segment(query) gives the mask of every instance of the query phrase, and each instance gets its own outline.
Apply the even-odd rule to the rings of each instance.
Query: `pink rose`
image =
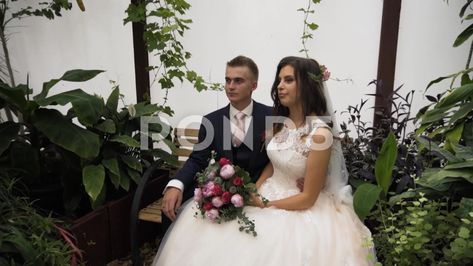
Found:
[[[241,186],[243,183],[243,182],[242,178],[237,176],[234,180],[233,178],[233,185],[237,186]]]
[[[213,209],[206,211],[205,214],[209,220],[213,221],[212,222],[216,221],[219,217],[219,213],[217,209]]]
[[[201,188],[195,188],[194,193],[194,201],[198,202],[202,200],[202,192]]]
[[[215,183],[211,181],[207,183],[206,183],[202,190],[204,197],[208,197],[216,195],[214,193],[214,189]]]
[[[212,200],[213,207],[214,206],[217,208],[221,207],[224,203],[221,197],[215,196],[217,197],[213,197]]]
[[[236,207],[243,207],[244,203],[243,197],[240,195],[238,194],[236,194],[232,196],[231,199],[232,204]]]
[[[322,73],[323,72],[322,76],[322,80],[325,81],[327,81],[330,77],[331,73],[330,73],[325,65],[320,65],[320,69]]]
[[[219,164],[222,168],[223,166],[229,164],[230,162],[227,158],[223,157],[221,159],[220,157]]]
[[[225,164],[220,170],[220,176],[224,179],[230,179],[235,173],[235,171],[232,165],[228,164]]]
[[[229,203],[231,199],[232,194],[229,192],[227,191],[223,193],[221,197],[224,204]]]
[[[213,208],[213,204],[210,202],[205,202],[203,205],[204,210],[205,210],[207,211],[212,209]]]

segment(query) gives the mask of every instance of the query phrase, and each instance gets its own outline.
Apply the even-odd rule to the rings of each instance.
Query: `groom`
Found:
[[[166,217],[163,217],[163,226],[166,231],[172,221],[175,221],[177,212],[182,203],[193,196],[193,192],[196,184],[195,175],[206,167],[210,158],[211,151],[215,151],[217,161],[221,156],[229,159],[235,164],[248,171],[254,183],[258,179],[261,172],[269,161],[264,147],[265,117],[271,115],[272,111],[271,107],[253,101],[251,97],[253,91],[257,88],[258,74],[258,68],[253,60],[244,56],[238,56],[227,62],[225,76],[225,91],[230,104],[225,107],[204,116],[199,131],[199,143],[195,145],[193,151],[184,165],[167,185],[164,193],[162,210]]]

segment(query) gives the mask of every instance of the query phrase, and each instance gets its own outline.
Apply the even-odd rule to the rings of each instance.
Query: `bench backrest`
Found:
[[[176,147],[174,154],[178,156],[178,159],[181,166],[188,158],[192,151],[193,147],[198,141],[198,134],[199,130],[191,128],[174,128],[174,144]]]

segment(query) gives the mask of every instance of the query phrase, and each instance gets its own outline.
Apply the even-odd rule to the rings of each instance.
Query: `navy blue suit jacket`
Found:
[[[177,173],[175,178],[181,181],[184,185],[184,200],[191,197],[196,183],[195,175],[207,167],[212,151],[216,151],[216,161],[223,156],[233,161],[233,153],[231,147],[231,134],[229,120],[229,115],[230,105],[227,106],[204,116],[199,131],[199,143],[195,145],[193,151],[184,165]],[[248,131],[245,136],[244,144],[250,148],[240,152],[247,152],[250,159],[248,165],[245,169],[250,175],[254,183],[258,179],[263,169],[269,161],[264,145],[265,127],[265,117],[272,115],[272,108],[268,106],[253,101],[252,119]],[[213,137],[204,142],[208,134],[212,135],[208,130],[210,126],[213,130]]]

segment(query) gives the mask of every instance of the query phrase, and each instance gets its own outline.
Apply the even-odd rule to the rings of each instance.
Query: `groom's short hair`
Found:
[[[251,59],[245,56],[240,55],[227,62],[227,66],[230,67],[239,67],[244,66],[249,68],[251,73],[256,81],[258,80],[259,73],[258,68],[255,62]]]

